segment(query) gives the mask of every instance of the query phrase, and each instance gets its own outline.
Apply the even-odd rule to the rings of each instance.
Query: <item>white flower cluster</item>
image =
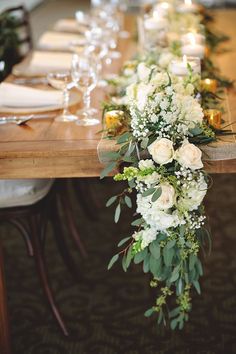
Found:
[[[157,232],[155,228],[149,228],[149,227],[147,228],[142,230],[134,233],[133,235],[133,239],[134,237],[135,241],[137,241],[141,240],[141,249],[143,249],[149,245],[150,243],[156,239]]]
[[[142,177],[138,176],[136,180],[137,200],[137,212],[140,213],[148,226],[146,229],[134,234],[135,240],[141,239],[141,249],[145,248],[151,241],[154,236],[159,231],[168,233],[168,229],[177,227],[184,224],[190,230],[198,229],[203,225],[205,217],[196,212],[201,204],[207,192],[207,184],[205,180],[204,173],[200,170],[200,166],[196,169],[194,158],[189,155],[189,161],[194,162],[192,167],[183,165],[174,174],[176,183],[172,184],[168,180],[168,178],[163,176],[155,171],[155,163],[149,159],[139,161],[139,167]],[[153,194],[144,197],[143,194],[149,187],[157,189],[161,188],[161,195],[156,201],[152,200]],[[173,158],[176,155],[172,147],[168,142],[167,149]],[[170,159],[170,156],[164,155],[164,148],[163,146],[162,158]],[[145,171],[151,171],[145,175],[141,173]],[[185,142],[185,145],[193,145]]]
[[[192,95],[194,90],[193,86],[189,83],[186,87],[180,77],[170,76],[166,73],[154,72],[152,74],[152,69],[147,67],[141,62],[138,67],[138,76],[141,82],[134,83],[128,86],[126,91],[128,104],[130,108],[131,118],[131,125],[134,136],[140,139],[147,136],[150,131],[155,131],[156,136],[164,137],[181,141],[189,135],[189,129],[194,128],[196,123],[202,123],[203,115],[203,111],[200,105]]]

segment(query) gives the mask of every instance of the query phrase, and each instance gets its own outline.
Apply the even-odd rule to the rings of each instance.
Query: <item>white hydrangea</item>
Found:
[[[142,240],[141,244],[141,248],[144,249],[146,247],[152,242],[156,239],[157,232],[155,228],[147,228],[145,229],[134,233],[132,237],[137,241]]]
[[[166,230],[171,227],[175,227],[179,225],[181,221],[178,214],[175,212],[172,213],[168,211],[164,211],[159,209],[155,204],[151,202],[151,197],[142,197],[142,195],[138,193],[137,196],[137,212],[140,213],[148,225],[149,225],[157,230],[162,231]]]

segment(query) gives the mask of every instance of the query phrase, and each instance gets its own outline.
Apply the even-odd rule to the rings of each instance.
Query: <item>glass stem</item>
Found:
[[[67,115],[69,112],[68,113],[69,101],[69,92],[67,86],[66,84],[63,90],[63,115]]]
[[[84,105],[85,114],[84,114],[87,119],[88,117],[88,112],[90,108],[91,104],[91,100],[90,91],[88,90],[86,90],[83,95],[83,99]]]

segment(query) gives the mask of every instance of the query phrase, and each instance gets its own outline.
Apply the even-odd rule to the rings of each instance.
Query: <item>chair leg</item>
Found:
[[[54,199],[56,199],[56,203],[55,204],[51,210],[51,218],[53,230],[54,237],[59,251],[62,258],[63,259],[65,264],[70,272],[76,280],[80,279],[80,281],[82,277],[81,273],[75,263],[68,250],[68,248],[65,240],[61,221],[60,222],[59,209],[58,211],[59,205],[59,201],[57,202],[58,197]]]
[[[47,273],[45,265],[45,262],[42,250],[42,247],[40,243],[40,236],[39,229],[36,217],[35,215],[32,215],[30,219],[31,232],[32,238],[32,243],[34,251],[35,260],[39,275],[43,288],[44,291],[51,308],[54,315],[64,335],[67,336],[69,335],[68,331],[65,325],[58,308],[56,304],[50,287]]]
[[[16,227],[23,237],[27,248],[28,255],[31,257],[34,255],[33,250],[32,244],[31,242],[29,233],[26,227],[23,223],[23,222],[17,219],[9,219],[8,222],[14,226]]]
[[[80,236],[77,229],[74,218],[73,213],[73,211],[69,196],[69,191],[66,185],[65,187],[58,192],[59,200],[63,209],[65,216],[67,226],[68,224],[69,231],[75,242],[83,257],[85,258],[87,257],[87,253],[85,249]]]

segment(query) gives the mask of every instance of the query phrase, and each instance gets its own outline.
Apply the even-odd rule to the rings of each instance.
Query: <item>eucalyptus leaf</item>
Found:
[[[142,197],[146,197],[154,193],[156,189],[157,188],[150,188],[148,189],[144,192],[142,193]]]
[[[133,226],[140,226],[143,222],[144,221],[143,218],[140,218],[135,220],[130,224]]]
[[[171,248],[170,249],[165,246],[163,250],[163,252],[164,262],[166,266],[170,266],[172,263],[173,258],[174,254],[174,250],[175,249]]]
[[[132,208],[132,202],[130,197],[126,195],[125,197],[125,201],[126,205],[130,208]]]
[[[157,260],[160,258],[160,247],[158,242],[154,241],[149,245],[149,247],[150,251],[153,257]]]
[[[132,245],[131,248],[130,246],[126,256],[126,267],[128,268],[130,265],[131,261],[133,257],[132,252]]]
[[[121,207],[119,203],[116,208],[115,213],[114,220],[116,224],[119,220],[121,212]]]
[[[131,239],[131,237],[127,237],[123,239],[118,243],[118,247],[120,247],[124,244],[129,240]]]
[[[193,284],[195,288],[199,295],[201,294],[201,291],[199,282],[196,280],[197,281],[193,281]]]
[[[151,309],[146,310],[144,314],[145,317],[149,317],[154,313],[154,309],[153,308],[149,308]]]
[[[178,322],[178,319],[173,319],[170,324],[172,330],[175,330],[177,326]]]
[[[107,176],[108,176],[111,171],[114,170],[115,166],[116,168],[116,162],[111,162],[113,163],[108,164],[103,170],[100,175],[100,179],[102,179]]]
[[[154,202],[158,200],[162,193],[162,189],[160,187],[156,189],[152,196],[152,197],[151,201]]]
[[[112,269],[111,268],[118,259],[119,257],[119,255],[117,254],[113,256],[110,261],[108,265],[108,270]]]
[[[147,255],[147,249],[145,249],[140,252],[136,254],[135,253],[134,259],[134,263],[137,264],[141,263],[145,258]]]
[[[117,198],[117,196],[114,196],[112,197],[107,201],[106,206],[107,207],[111,206],[116,200]]]
[[[143,272],[146,273],[149,271],[150,267],[150,262],[149,264],[150,258],[150,256],[151,255],[147,254],[144,260],[143,265]]]
[[[117,144],[122,144],[128,141],[131,135],[131,133],[127,132],[123,134],[117,139]]]

